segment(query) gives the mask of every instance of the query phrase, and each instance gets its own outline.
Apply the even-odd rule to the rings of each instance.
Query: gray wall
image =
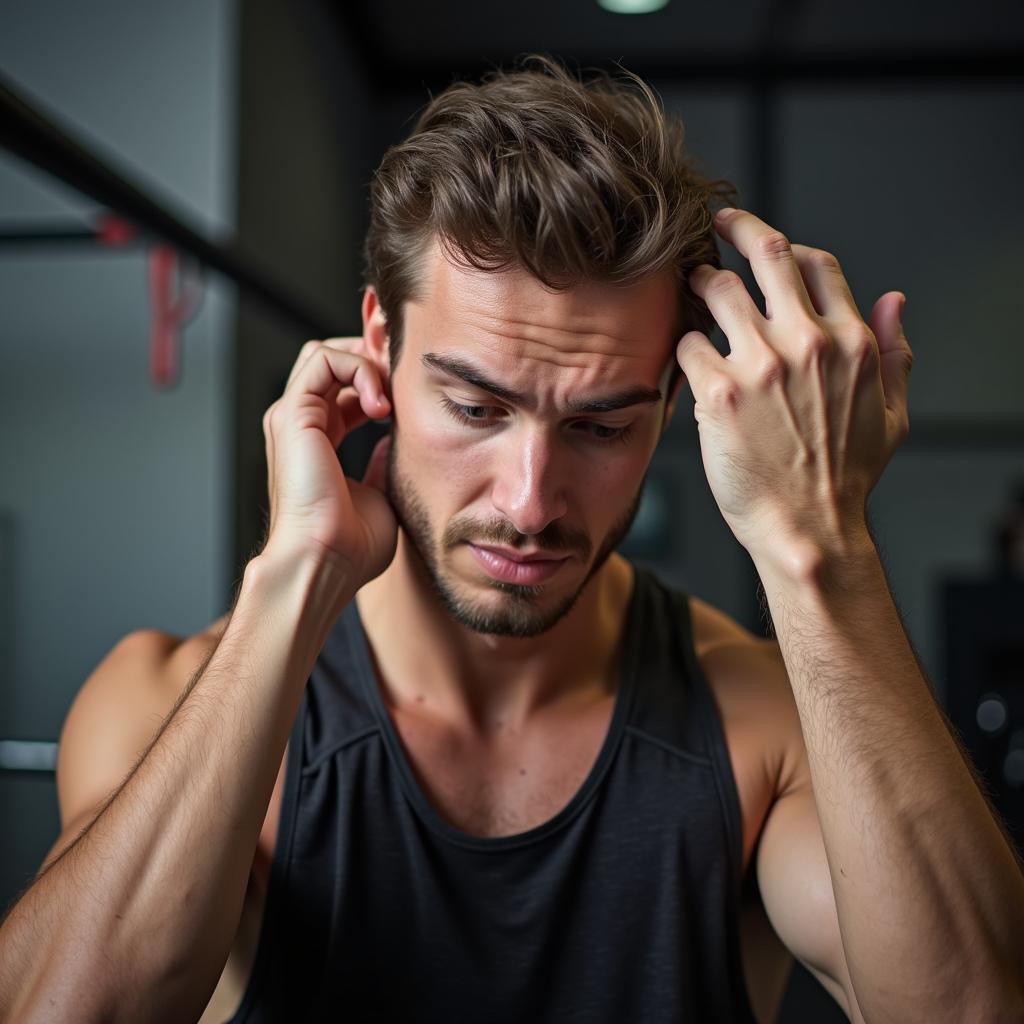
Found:
[[[183,337],[181,383],[171,391],[156,391],[149,379],[149,317],[145,252],[49,248],[0,252],[0,520],[3,524],[3,650],[0,654],[0,738],[55,740],[71,700],[88,673],[119,637],[143,626],[191,634],[225,611],[230,589],[232,410],[229,402],[234,290],[211,278],[203,306]],[[211,235],[234,230],[235,5],[230,0],[70,5],[56,0],[0,6],[0,66],[19,88],[172,208]],[[6,902],[56,838],[58,829],[52,781],[0,774],[0,904]],[[6,154],[0,152],[0,219],[6,229],[29,222],[89,223],[96,207]]]

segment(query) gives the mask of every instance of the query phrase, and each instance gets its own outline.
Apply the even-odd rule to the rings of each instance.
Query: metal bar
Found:
[[[269,274],[231,246],[213,243],[183,221],[163,208],[143,191],[31,106],[4,75],[0,75],[0,145],[22,158],[120,214],[204,264],[218,271],[276,311],[301,327],[308,336],[327,337],[333,332],[330,325],[335,318],[288,293]]]
[[[0,740],[0,772],[55,772],[58,743],[49,741],[9,740]]]
[[[640,58],[628,63],[629,70],[650,81],[668,81],[693,84],[725,84],[752,85],[765,81],[780,85],[798,82],[868,82],[939,83],[953,81],[964,83],[1021,82],[1024,78],[1024,52],[1019,48],[969,52],[903,53],[835,53],[824,56],[775,56],[759,53],[722,59],[710,58],[704,53],[681,55],[670,60]],[[439,90],[458,77],[476,78],[495,68],[495,61],[413,61],[403,59],[386,62],[378,69],[373,81],[374,91],[391,95]],[[581,55],[573,59],[582,67],[614,67],[607,57]]]
[[[77,246],[86,243],[99,248],[122,248],[103,244],[96,231],[88,228],[79,228],[33,227],[29,226],[14,230],[0,231],[0,248],[15,248],[23,246],[40,247],[47,245],[73,244]]]

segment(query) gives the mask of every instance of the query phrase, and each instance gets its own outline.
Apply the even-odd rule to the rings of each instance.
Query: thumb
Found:
[[[392,439],[390,433],[380,438],[377,442],[371,454],[362,482],[386,494],[387,482],[387,464]]]

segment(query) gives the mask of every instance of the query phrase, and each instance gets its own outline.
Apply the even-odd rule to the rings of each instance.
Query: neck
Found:
[[[408,710],[482,734],[498,728],[517,728],[539,712],[586,706],[616,690],[626,614],[633,586],[634,567],[614,553],[584,588],[571,610],[549,630],[533,638],[519,638],[481,634],[462,625],[451,616],[434,590],[426,569],[401,532],[396,557],[386,571],[361,589],[356,601],[387,705]]]

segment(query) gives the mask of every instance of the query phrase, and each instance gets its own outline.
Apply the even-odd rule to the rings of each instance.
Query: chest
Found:
[[[608,695],[569,715],[555,715],[534,722],[527,731],[499,727],[486,742],[441,730],[414,715],[395,714],[395,723],[417,780],[434,809],[451,825],[474,836],[493,837],[525,832],[551,819],[573,799],[592,770],[606,736],[614,707],[614,696]]]
[[[593,769],[611,723],[615,697],[611,695],[567,716],[553,716],[524,731],[500,731],[485,744],[437,727],[419,716],[392,709],[392,720],[418,784],[435,811],[451,825],[474,836],[499,836],[525,832],[551,819],[571,801]],[[744,869],[748,867],[772,798],[772,784],[766,769],[765,737],[741,705],[735,691],[707,676],[720,714],[741,810]],[[286,748],[254,856],[251,879],[236,943],[203,1023],[225,1020],[240,1000],[254,958],[272,857],[277,836],[288,752]],[[748,988],[754,1006],[777,1004],[783,990],[791,958],[775,937],[758,901],[742,907],[741,952]]]
[[[472,835],[492,837],[524,832],[551,819],[572,800],[593,768],[609,728],[614,707],[614,696],[609,696],[566,718],[553,717],[524,732],[512,730],[485,744],[437,727],[417,715],[394,711],[392,719],[416,779],[435,811],[451,825]],[[738,796],[742,821],[743,863],[746,871],[773,797],[770,774],[765,769],[764,737],[752,730],[750,717],[730,705],[735,696],[725,687],[717,694],[713,680],[708,680],[719,709]],[[277,834],[287,757],[286,747],[254,857],[253,879],[265,889]]]

